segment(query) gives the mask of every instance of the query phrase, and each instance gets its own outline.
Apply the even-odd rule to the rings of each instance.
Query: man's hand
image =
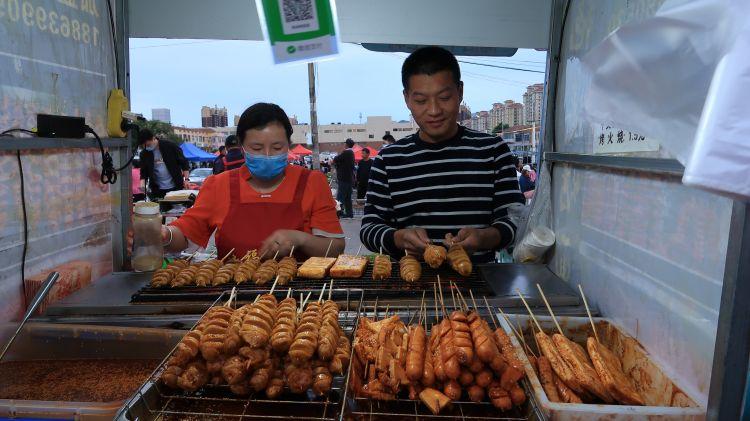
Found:
[[[127,250],[126,252],[128,256],[131,256],[132,254],[134,242],[134,232],[132,228],[128,230],[126,238]],[[166,226],[162,225],[161,230],[162,244],[166,243],[169,238],[169,232]]]
[[[401,229],[396,231],[394,235],[394,241],[396,246],[400,249],[405,250],[409,253],[418,256],[422,255],[426,247],[430,242],[430,240],[424,228],[410,228],[408,229]]]
[[[292,247],[299,249],[303,246],[306,236],[304,232],[293,230],[285,230],[281,229],[274,232],[264,241],[259,252],[261,256],[265,256],[267,258],[271,258],[278,252],[280,256],[286,256],[290,254]]]
[[[500,243],[500,233],[496,228],[492,227],[479,229],[475,228],[462,228],[454,237],[450,232],[445,235],[444,245],[449,248],[453,244],[461,245],[467,252],[470,255],[476,251],[487,250],[494,250]]]

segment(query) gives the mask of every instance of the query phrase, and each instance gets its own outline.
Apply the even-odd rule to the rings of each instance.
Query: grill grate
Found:
[[[352,376],[361,375],[357,372],[363,368],[354,361],[357,357],[354,351],[345,388],[344,409],[344,419],[363,420],[380,419],[415,420],[460,420],[464,421],[475,420],[532,420],[543,419],[543,415],[538,412],[530,386],[525,378],[522,383],[527,399],[525,404],[509,411],[501,412],[487,401],[477,403],[463,400],[459,401],[453,401],[451,406],[444,409],[439,415],[433,415],[426,406],[418,400],[408,399],[407,392],[403,391],[393,401],[375,401],[368,398],[357,397],[351,383]],[[418,320],[419,305],[392,307],[388,309],[376,308],[363,302],[357,312],[362,317],[381,318],[396,314],[407,324],[411,320]],[[429,331],[436,322],[436,310],[427,308],[426,325]],[[491,320],[485,308],[479,307],[478,312],[484,319]],[[447,311],[451,312],[454,307],[448,307],[452,302],[452,297],[445,301]]]
[[[461,292],[468,295],[468,289],[479,295],[492,295],[492,291],[486,281],[479,276],[477,267],[469,277],[463,277],[448,268],[433,269],[423,264],[422,277],[418,281],[411,283],[402,280],[399,276],[399,262],[393,262],[393,276],[381,281],[372,281],[372,263],[368,265],[363,277],[356,279],[334,279],[334,292],[332,298],[338,301],[346,299],[345,294],[346,289],[364,290],[364,299],[371,300],[378,298],[416,298],[421,297],[423,291],[431,292],[439,274],[443,284],[448,285],[448,281],[454,281]],[[264,293],[270,290],[271,283],[259,287],[251,282],[238,285],[232,283],[219,286],[203,287],[194,286],[153,288],[146,285],[132,296],[131,303],[167,302],[212,301],[223,293],[236,287],[241,299],[245,295],[255,295],[259,293]],[[324,283],[329,283],[331,279],[319,280],[297,278],[281,289],[292,287],[295,291],[320,290]]]
[[[214,386],[206,385],[194,394],[169,389],[159,382],[159,378],[166,366],[166,362],[173,353],[174,348],[135,395],[121,410],[118,419],[139,420],[189,420],[220,419],[234,420],[259,419],[338,420],[342,410],[342,400],[345,382],[345,376],[334,376],[331,390],[327,396],[323,398],[312,395],[294,395],[287,390],[276,400],[268,400],[263,393],[254,393],[247,397],[234,396],[226,385]],[[353,340],[353,333],[357,318],[356,310],[362,301],[361,291],[351,291],[358,296],[340,306],[339,323],[349,338]],[[212,306],[216,305],[228,299],[229,293],[221,294]]]

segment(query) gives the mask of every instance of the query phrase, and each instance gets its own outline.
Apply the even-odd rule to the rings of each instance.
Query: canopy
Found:
[[[293,148],[290,152],[300,156],[303,156],[312,155],[312,151],[306,148],[303,145],[299,144]]]
[[[299,159],[299,155],[296,154],[290,151],[288,154],[288,161],[296,161]]]
[[[354,153],[355,161],[355,162],[359,162],[362,158],[362,150],[363,148],[357,145],[355,145],[352,149]],[[378,151],[371,147],[366,147],[370,152],[370,157],[373,157],[377,155]]]
[[[211,162],[215,160],[216,156],[201,149],[191,143],[182,143],[180,146],[186,159],[190,161]]]

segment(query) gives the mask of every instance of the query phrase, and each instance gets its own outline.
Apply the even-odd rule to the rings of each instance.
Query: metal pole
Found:
[[[718,320],[706,420],[736,420],[741,419],[743,401],[746,387],[746,380],[750,350],[750,325],[747,320],[750,297],[750,214],[747,204],[735,201],[732,210],[719,316]]]
[[[314,169],[319,170],[320,166],[318,134],[316,100],[315,77],[315,70],[314,63],[308,63],[309,94],[310,102],[311,132],[312,145],[313,147],[312,164]]]
[[[113,227],[112,243],[113,253],[113,270],[121,271],[128,260],[127,235],[131,225],[130,215],[132,208],[132,195],[130,175],[130,169],[126,169],[118,175],[118,190],[113,197],[119,196],[113,204],[113,219],[117,225]],[[129,61],[129,14],[128,0],[114,0],[114,10],[116,53],[118,57],[118,65],[116,70],[118,87],[122,89],[126,97],[132,100],[130,96]],[[121,148],[118,152],[119,161],[118,166],[122,166],[129,159],[133,152],[132,148],[133,134],[129,133],[127,137],[128,144],[125,148]],[[140,180],[133,180],[132,182],[140,182]]]

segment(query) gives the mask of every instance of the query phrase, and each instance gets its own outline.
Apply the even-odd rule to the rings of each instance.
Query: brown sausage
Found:
[[[409,331],[407,352],[406,361],[406,375],[409,380],[414,381],[418,381],[423,375],[425,360],[425,355],[426,335],[423,327],[418,325],[416,326],[410,326]]]
[[[491,383],[493,379],[493,373],[486,369],[478,373],[475,377],[475,383],[481,387],[483,388],[487,388]]]
[[[447,378],[455,380],[460,376],[460,366],[458,356],[458,351],[455,342],[454,331],[451,322],[448,318],[444,318],[440,324],[441,339],[440,344],[441,353],[443,360],[443,369]]]
[[[472,360],[468,366],[469,371],[470,371],[474,374],[476,374],[480,372],[484,369],[484,365],[480,359],[475,355],[474,359]]]
[[[503,411],[510,410],[512,407],[512,402],[509,395],[507,391],[502,388],[499,381],[493,381],[488,388],[488,395],[491,402],[495,407]]]
[[[474,346],[475,352],[481,361],[485,363],[490,363],[500,352],[492,336],[492,332],[487,322],[483,319],[475,312],[470,312],[467,318],[471,332],[471,335]]]
[[[475,384],[470,386],[467,391],[468,392],[469,400],[473,402],[480,402],[484,399],[485,395],[485,389],[479,385]]]
[[[554,374],[548,359],[544,356],[541,356],[537,359],[540,382],[546,394],[549,401],[554,402],[560,402],[562,401],[558,393],[554,380]]]
[[[426,351],[424,357],[424,363],[423,372],[421,378],[421,384],[426,387],[432,387],[435,382],[435,376],[433,364],[433,358],[430,352]]]
[[[462,391],[461,386],[456,380],[451,379],[445,383],[443,393],[451,399],[451,400],[456,401],[460,399]]]
[[[560,400],[561,402],[570,403],[582,403],[582,401],[575,392],[566,385],[557,375],[553,373],[553,380],[559,394]]]
[[[506,390],[510,390],[513,386],[516,383],[524,377],[524,370],[523,365],[517,357],[515,350],[509,337],[502,328],[495,329],[495,339],[508,365],[501,378],[501,386]]]
[[[441,382],[446,380],[446,375],[444,369],[443,361],[440,349],[437,349],[432,359],[433,363],[434,373],[436,379]]]
[[[516,384],[510,391],[510,397],[512,402],[514,406],[519,406],[523,404],[526,400],[526,396],[522,388]]]
[[[461,374],[458,380],[459,383],[463,386],[468,386],[474,383],[474,376],[470,371],[465,368],[461,370]]]

